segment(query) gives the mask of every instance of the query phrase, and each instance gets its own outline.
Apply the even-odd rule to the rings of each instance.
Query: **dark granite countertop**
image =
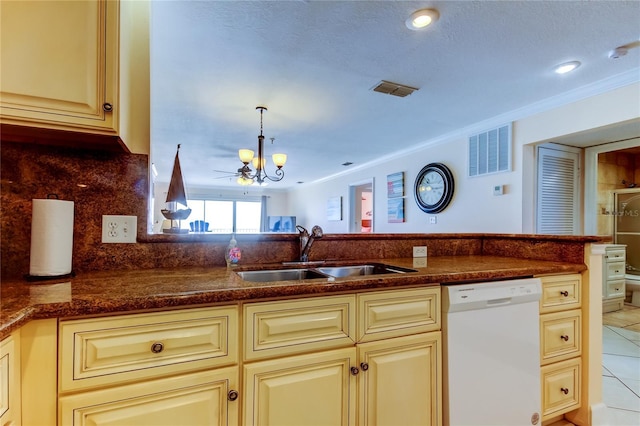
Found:
[[[282,268],[281,264],[244,265],[231,269],[222,267],[204,268],[198,267],[96,272],[80,274],[72,279],[44,281],[32,283],[23,280],[4,281],[1,285],[0,304],[0,340],[32,319],[56,318],[182,307],[197,305],[293,296],[330,294],[335,292],[358,291],[405,286],[432,285],[460,282],[483,281],[547,274],[578,273],[587,269],[584,264],[494,256],[436,256],[427,258],[427,266],[421,265],[410,258],[368,260],[413,269],[418,272],[402,274],[388,274],[338,278],[333,281],[318,279],[259,283],[243,281],[235,272],[248,269],[265,269]],[[361,264],[368,261],[359,260],[342,263]]]

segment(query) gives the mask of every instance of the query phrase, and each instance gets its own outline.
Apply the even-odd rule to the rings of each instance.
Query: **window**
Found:
[[[190,224],[196,221],[203,221],[208,224],[205,231],[216,233],[259,233],[261,229],[262,203],[258,201],[214,200],[188,199],[188,205],[193,210],[188,219],[182,222],[181,227],[185,229],[190,229]]]

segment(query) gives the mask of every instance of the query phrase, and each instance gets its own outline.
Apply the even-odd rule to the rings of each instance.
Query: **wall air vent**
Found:
[[[418,89],[412,87],[390,82],[388,81],[382,80],[379,84],[372,88],[372,90],[378,92],[392,95],[400,97],[405,97],[411,94]]]
[[[468,174],[470,177],[494,173],[511,171],[511,139],[512,127],[510,123],[469,137],[468,152],[469,157]]]

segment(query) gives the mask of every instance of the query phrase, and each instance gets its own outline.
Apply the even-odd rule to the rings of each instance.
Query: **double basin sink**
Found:
[[[341,266],[324,266],[288,269],[241,271],[236,273],[244,280],[254,282],[261,282],[302,280],[318,278],[332,279],[346,277],[361,276],[383,274],[399,274],[411,272],[416,272],[416,270],[378,263],[368,263],[364,264]]]

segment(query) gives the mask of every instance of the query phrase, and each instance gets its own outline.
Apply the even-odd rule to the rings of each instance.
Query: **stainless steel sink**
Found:
[[[320,272],[337,278],[342,277],[365,275],[387,274],[394,273],[399,273],[416,272],[415,270],[377,263],[368,264],[345,266],[323,267],[315,268],[315,270]]]
[[[291,280],[300,280],[318,278],[329,278],[328,275],[309,269],[283,269],[279,270],[267,270],[245,271],[237,272],[240,277],[244,280],[254,282],[286,281]]]
[[[312,268],[282,269],[274,270],[266,270],[244,271],[238,272],[241,278],[247,281],[258,282],[301,280],[319,278],[338,278],[354,276],[416,272],[415,270],[404,268],[378,263],[370,263],[365,264],[338,266],[331,266]]]

